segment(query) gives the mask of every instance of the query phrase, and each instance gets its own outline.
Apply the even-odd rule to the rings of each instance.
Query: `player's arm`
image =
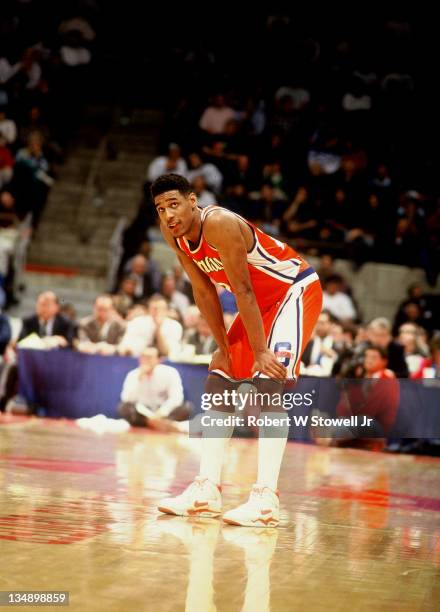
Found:
[[[247,264],[247,248],[244,234],[237,218],[227,213],[219,211],[206,219],[204,226],[204,234],[207,241],[218,250],[224,268],[236,298],[238,309],[247,333],[250,345],[254,354],[255,361],[253,371],[260,371],[271,377],[284,379],[286,375],[286,368],[278,362],[274,354],[267,346],[262,317],[252,285]]]
[[[208,276],[198,268],[196,264],[182,251],[176,245],[174,239],[165,227],[161,223],[161,230],[164,237],[168,244],[175,252],[191,283],[195,302],[210,328],[220,351],[229,355],[229,345],[223,317],[223,313],[216,289]]]

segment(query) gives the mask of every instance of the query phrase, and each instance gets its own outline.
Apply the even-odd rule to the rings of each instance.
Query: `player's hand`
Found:
[[[219,369],[227,374],[232,377],[232,366],[230,357],[229,352],[224,351],[217,349],[213,354],[208,370],[210,371],[214,370]]]
[[[160,328],[165,320],[166,316],[166,314],[162,313],[154,313],[152,316],[152,317],[154,324],[155,322],[156,328]]]
[[[278,360],[273,352],[268,348],[255,354],[255,361],[252,367],[252,373],[261,372],[274,379],[284,380],[287,376],[287,369]]]

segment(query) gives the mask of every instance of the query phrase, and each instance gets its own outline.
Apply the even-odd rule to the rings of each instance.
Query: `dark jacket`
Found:
[[[102,337],[101,332],[101,328],[99,324],[93,316],[81,319],[79,329],[79,339],[83,341],[87,340],[91,342],[96,343],[103,341],[115,345],[119,343],[124,335],[125,329],[124,323],[118,320],[114,320],[109,323],[105,337]]]
[[[56,314],[51,335],[55,336],[56,335],[66,338],[69,346],[72,345],[76,330],[74,324],[69,320],[60,314]],[[40,337],[40,325],[38,315],[34,315],[23,319],[23,325],[18,340],[22,339],[35,332]]]
[[[11,327],[9,322],[8,317],[3,314],[0,314],[0,355],[3,355],[6,348],[11,339],[12,332],[11,331]]]

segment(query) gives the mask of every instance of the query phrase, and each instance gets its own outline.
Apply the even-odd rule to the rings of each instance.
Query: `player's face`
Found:
[[[169,230],[174,238],[182,237],[190,231],[194,220],[194,214],[197,204],[197,200],[195,194],[191,193],[187,196],[182,195],[178,190],[171,190],[157,196],[154,201],[160,220]]]

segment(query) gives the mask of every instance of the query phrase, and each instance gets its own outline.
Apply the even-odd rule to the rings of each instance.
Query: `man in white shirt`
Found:
[[[234,110],[226,105],[224,94],[217,94],[213,100],[213,104],[205,109],[199,121],[199,127],[205,132],[211,135],[219,135],[224,133],[226,125],[228,121],[235,118],[236,114]]]
[[[168,149],[168,155],[158,156],[149,165],[147,173],[147,180],[152,182],[161,175],[169,172],[184,176],[187,174],[187,165],[185,160],[181,156],[181,151],[180,146],[175,143],[170,143]]]
[[[310,376],[321,376],[323,377],[330,376],[333,365],[336,359],[337,355],[333,348],[334,341],[331,335],[331,327],[332,323],[330,313],[324,309],[319,316],[312,338],[306,347],[302,357],[301,368],[301,372]]]
[[[329,311],[334,317],[343,322],[348,322],[356,319],[356,311],[353,302],[349,296],[341,290],[343,282],[341,277],[338,275],[332,275],[327,278],[325,282],[325,288],[323,294],[323,309]]]
[[[217,167],[211,163],[203,163],[201,156],[195,152],[190,154],[188,158],[189,164],[189,169],[187,174],[187,178],[191,184],[195,178],[201,176],[205,181],[207,188],[218,194],[221,190],[223,180],[223,176]]]
[[[174,421],[181,421],[189,417],[188,405],[184,405],[184,395],[182,381],[179,373],[175,368],[160,363],[158,350],[153,347],[144,350],[139,359],[139,367],[129,372],[126,376],[121,394],[121,402],[118,409],[121,416],[136,426],[147,426],[162,431],[182,431],[182,425]]]
[[[150,299],[148,307],[148,314],[135,317],[134,319],[128,321],[125,333],[118,348],[118,354],[138,356],[148,347],[156,347],[161,355],[166,356],[175,351],[178,352],[183,333],[182,325],[177,321],[168,317],[168,305],[166,300],[160,295],[155,295]]]

